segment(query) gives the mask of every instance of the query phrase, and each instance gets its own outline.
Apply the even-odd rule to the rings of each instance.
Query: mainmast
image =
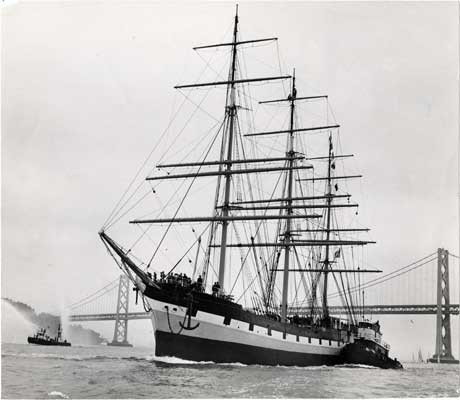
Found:
[[[294,156],[294,118],[296,93],[295,82],[295,68],[293,73],[291,93],[289,97],[290,103],[290,119],[288,143],[288,150],[286,156],[288,159],[288,175],[287,190],[286,213],[289,217],[293,213],[292,203],[293,193],[292,195],[293,175],[293,166],[295,161]],[[290,253],[291,231],[291,218],[286,219],[286,230],[284,234],[285,248],[284,268],[283,277],[283,286],[282,295],[281,314],[282,320],[285,321],[287,316],[288,291],[289,275]]]
[[[231,186],[231,176],[230,172],[232,164],[233,143],[234,131],[234,121],[236,117],[235,88],[236,59],[237,55],[238,12],[238,6],[237,4],[234,25],[232,51],[232,57],[230,75],[230,81],[228,85],[229,100],[226,106],[226,111],[229,122],[228,141],[226,162],[226,169],[224,195],[224,202],[222,208],[222,215],[225,219],[229,214],[229,205]],[[218,279],[221,293],[224,289],[227,241],[228,221],[223,219],[222,224],[222,231],[220,249],[220,255]]]
[[[328,277],[330,262],[329,258],[330,256],[330,246],[331,220],[332,198],[333,200],[332,191],[332,183],[331,170],[333,158],[333,153],[332,136],[330,133],[329,138],[328,168],[327,178],[326,217],[326,243],[325,247],[324,272],[324,281],[322,297],[322,313],[324,318],[328,318],[329,314],[327,302],[327,293]]]

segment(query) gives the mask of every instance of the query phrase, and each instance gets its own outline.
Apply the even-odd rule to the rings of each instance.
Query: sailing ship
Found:
[[[35,335],[28,337],[28,343],[33,344],[51,346],[71,346],[71,343],[66,340],[67,339],[62,340],[62,331],[60,323],[58,329],[57,336],[51,337],[46,333],[46,329],[44,328],[39,329]]]
[[[418,363],[424,363],[425,361],[423,357],[421,348],[419,348],[418,351]]]
[[[146,311],[150,312],[154,330],[156,356],[175,356],[182,359],[223,363],[237,362],[247,364],[308,366],[352,363],[373,365],[383,368],[403,368],[398,361],[389,357],[390,346],[383,341],[379,322],[366,321],[359,312],[361,290],[355,284],[360,274],[380,271],[359,268],[353,256],[363,246],[373,242],[359,239],[359,234],[370,229],[339,226],[339,213],[358,206],[350,203],[350,194],[339,189],[339,183],[359,176],[338,174],[339,165],[353,155],[337,153],[339,124],[326,122],[316,126],[299,126],[298,109],[300,104],[327,101],[326,95],[300,96],[297,92],[295,72],[291,75],[247,78],[241,71],[241,52],[248,46],[276,41],[276,38],[242,40],[239,36],[238,8],[233,23],[233,34],[230,42],[195,47],[194,50],[224,48],[230,55],[228,76],[223,80],[175,86],[181,90],[196,88],[226,88],[222,120],[214,138],[202,159],[158,164],[156,169],[168,172],[144,178],[155,197],[160,183],[175,180],[190,182],[173,215],[131,219],[130,223],[143,231],[139,238],[150,237],[156,245],[148,263],[134,255],[139,239],[132,246],[124,247],[107,233],[108,223],[98,233],[107,250],[134,285],[137,300],[139,293]],[[250,85],[276,81],[289,82],[289,93],[270,99],[260,99],[259,107],[278,105],[288,110],[287,125],[271,131],[243,132],[240,113],[254,111],[243,103]],[[165,271],[159,272],[165,264],[156,263],[157,254],[167,235],[183,225],[193,229],[194,239],[183,255]],[[216,179],[216,185],[208,216],[181,216],[184,202],[191,199],[190,190],[201,178]],[[264,147],[260,140],[274,137],[284,142],[279,155],[274,156],[257,150]],[[324,151],[317,156],[307,147],[309,134],[322,142]],[[330,302],[335,298],[344,306],[343,318],[331,314]],[[158,225],[164,230],[153,237],[147,232]],[[337,292],[330,293],[331,282],[337,286]],[[196,249],[195,263],[188,255]],[[199,236],[197,226],[207,225]],[[217,158],[209,159],[213,149]],[[202,237],[206,238],[207,246],[202,245]]]

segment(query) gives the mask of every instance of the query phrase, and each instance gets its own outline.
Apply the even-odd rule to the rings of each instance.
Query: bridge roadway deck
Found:
[[[357,314],[362,314],[385,315],[408,314],[416,315],[417,314],[437,314],[437,304],[429,304],[427,305],[370,305],[362,307],[354,307],[354,312]],[[70,315],[68,319],[72,322],[85,321],[109,321],[116,320],[116,313],[105,313],[103,314],[78,314]],[[127,319],[124,315],[120,315],[120,319],[136,320],[141,319],[150,319],[149,313],[145,312],[132,312],[127,314]],[[345,314],[347,310],[346,307],[340,306],[329,306],[330,313],[334,315]],[[290,310],[291,315],[297,314],[301,315],[307,313],[310,309],[302,307],[297,307]],[[448,307],[448,313],[454,315],[459,315],[459,304],[450,304]],[[443,305],[443,310],[447,307]]]

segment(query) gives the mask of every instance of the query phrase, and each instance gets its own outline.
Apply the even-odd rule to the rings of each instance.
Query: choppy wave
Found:
[[[75,360],[80,361],[85,359],[85,358],[75,355],[64,355],[48,353],[18,353],[4,352],[3,354],[2,352],[2,357],[10,357],[33,358],[37,358],[56,359],[60,359]],[[93,358],[95,357],[91,357],[89,358]]]
[[[43,358],[48,359],[56,359],[76,361],[87,361],[94,360],[99,361],[112,360],[135,361],[145,361],[153,363],[159,366],[205,366],[228,367],[248,367],[248,365],[239,362],[229,363],[216,363],[212,361],[197,361],[187,360],[171,356],[157,356],[153,355],[139,356],[121,356],[99,355],[84,356],[76,355],[49,353],[26,353],[4,352],[1,357]],[[331,366],[332,365],[308,366],[276,366],[262,365],[254,364],[249,367],[268,368],[289,368],[296,369],[321,370],[334,368],[351,369],[361,368],[362,369],[379,369],[378,367],[362,364],[343,364]]]
[[[67,360],[79,361],[98,360],[120,360],[145,361],[149,361],[151,356],[141,357],[131,356],[127,357],[119,356],[107,356],[99,355],[87,356],[71,355],[67,355],[51,353],[17,353],[5,352],[7,353],[2,353],[2,357],[11,357],[34,358],[56,359]]]
[[[78,398],[132,398],[134,389],[137,397],[154,398],[201,398],[205,397],[286,398],[337,398],[453,397],[458,398],[458,365],[415,365],[404,370],[376,370],[369,366],[352,364],[331,366],[291,367],[248,365],[238,363],[220,364],[209,362],[193,362],[174,357],[156,357],[152,348],[102,348],[98,349],[52,348],[16,344],[2,347],[2,398],[36,398],[55,399]],[[363,379],[363,375],[372,375],[372,379]]]
[[[210,361],[196,361],[186,360],[175,357],[170,357],[166,356],[162,357],[158,357],[153,355],[139,356],[121,356],[99,355],[83,356],[79,355],[50,353],[29,353],[7,352],[3,352],[1,357],[39,358],[65,360],[80,361],[101,360],[99,361],[108,360],[141,361],[174,365],[212,365],[217,363]],[[226,364],[218,364],[221,365],[246,366],[244,364],[236,363],[230,363]]]
[[[280,368],[297,369],[320,370],[335,368],[347,368],[354,369],[358,368],[367,369],[379,369],[378,367],[362,364],[350,364],[330,365],[308,366],[285,366],[279,365],[273,366],[267,365],[253,364],[249,365],[238,362],[230,363],[218,363],[211,361],[196,361],[186,360],[175,357],[171,357],[165,356],[161,357],[155,356],[150,356],[145,358],[148,361],[159,363],[178,365],[213,365],[221,367],[221,366],[226,367],[226,366],[233,367],[246,367],[269,368]]]

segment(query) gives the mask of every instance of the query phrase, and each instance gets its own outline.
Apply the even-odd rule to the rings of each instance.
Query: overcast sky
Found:
[[[2,295],[26,302],[40,311],[59,311],[62,303],[72,303],[116,278],[118,271],[97,237],[98,230],[166,125],[177,95],[174,84],[195,81],[198,75],[188,75],[189,66],[202,62],[190,48],[229,39],[235,3],[149,2],[24,3],[10,5],[2,13]],[[337,120],[341,125],[341,141],[347,152],[354,153],[353,170],[364,175],[359,201],[365,225],[370,226],[377,245],[368,250],[369,263],[388,272],[444,247],[459,254],[458,189],[458,5],[454,3],[411,3],[240,2],[240,28],[245,38],[278,36],[282,66],[296,67],[301,91],[311,94],[328,94]],[[404,318],[390,320],[392,338],[406,344],[403,333],[412,328]],[[415,320],[420,329],[429,321],[433,328],[420,339],[427,351],[434,345],[434,317]]]

